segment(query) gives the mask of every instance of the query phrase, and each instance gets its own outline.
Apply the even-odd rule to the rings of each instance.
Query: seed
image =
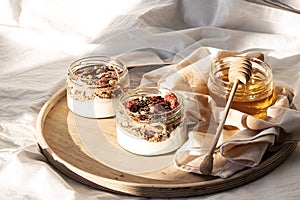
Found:
[[[87,79],[92,79],[93,76],[89,74],[87,77]]]

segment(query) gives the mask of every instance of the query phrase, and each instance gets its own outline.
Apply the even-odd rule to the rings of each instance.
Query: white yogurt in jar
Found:
[[[117,113],[116,114],[116,125],[117,123],[116,132],[117,140],[120,146],[131,153],[147,156],[151,156],[165,154],[169,153],[179,148],[187,139],[186,121],[182,97],[167,89],[161,89],[154,87],[148,87],[144,88],[140,88],[129,91],[121,96],[119,100]]]
[[[94,57],[89,57],[78,60],[71,64],[69,68],[67,82],[67,104],[69,109],[76,114],[88,118],[105,118],[114,116],[116,113],[116,102],[121,92],[121,87],[128,87],[129,83],[128,75],[128,71],[124,63],[118,59],[102,56],[96,56]]]
[[[105,118],[109,117],[114,116],[116,112],[115,110],[116,100],[114,99],[100,99],[100,98],[92,100],[83,101],[75,100],[68,95],[67,97],[67,101],[68,107],[71,111],[81,116],[89,118]]]
[[[161,155],[164,154],[177,150],[180,146],[182,146],[187,139],[186,128],[186,124],[184,121],[183,123],[179,125],[176,129],[172,131],[170,138],[166,139],[166,140],[158,142],[150,142],[144,139],[135,136],[121,128],[121,127],[117,126],[117,132],[116,130],[117,137],[117,141],[121,147],[130,152],[135,154],[147,156]]]

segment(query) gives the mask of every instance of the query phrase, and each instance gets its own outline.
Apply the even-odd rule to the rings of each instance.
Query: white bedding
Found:
[[[81,57],[89,55],[106,55],[122,57],[129,65],[151,63],[176,62],[200,47],[211,47],[235,51],[260,51],[265,54],[267,63],[273,68],[275,84],[287,86],[295,91],[295,106],[300,108],[300,15],[293,12],[262,4],[239,0],[199,0],[172,1],[112,0],[108,1],[88,0],[0,0],[0,199],[144,199],[123,195],[119,195],[98,190],[75,182],[54,169],[39,151],[35,135],[35,120],[41,107],[59,88],[64,87],[67,69],[71,62]],[[190,198],[197,199],[298,199],[300,195],[300,144],[294,153],[281,165],[269,174],[249,184],[225,192]]]

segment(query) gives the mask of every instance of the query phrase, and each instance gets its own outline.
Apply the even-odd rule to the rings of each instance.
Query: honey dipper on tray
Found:
[[[205,157],[200,165],[199,169],[202,174],[204,175],[208,175],[212,172],[213,166],[213,154],[214,152],[220,136],[230,108],[236,91],[238,86],[238,84],[247,84],[251,76],[252,72],[252,65],[250,61],[247,57],[240,57],[233,61],[229,67],[228,77],[230,82],[234,84],[233,85],[231,89],[230,94],[225,107],[224,114],[220,122],[215,135],[213,142],[209,151]]]

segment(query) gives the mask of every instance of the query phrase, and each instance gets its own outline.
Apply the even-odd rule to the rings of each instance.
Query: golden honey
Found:
[[[264,118],[267,113],[267,108],[273,104],[276,96],[274,90],[273,77],[271,68],[264,62],[256,58],[249,58],[252,65],[252,74],[247,84],[239,84],[232,103],[231,108],[235,109],[254,116],[258,118]],[[208,86],[211,97],[215,100],[218,106],[225,106],[227,100],[229,96],[233,83],[230,83],[228,79],[228,73],[230,66],[231,62],[235,59],[239,59],[243,57],[234,56],[236,57],[227,57],[215,63],[211,68],[208,82]]]

